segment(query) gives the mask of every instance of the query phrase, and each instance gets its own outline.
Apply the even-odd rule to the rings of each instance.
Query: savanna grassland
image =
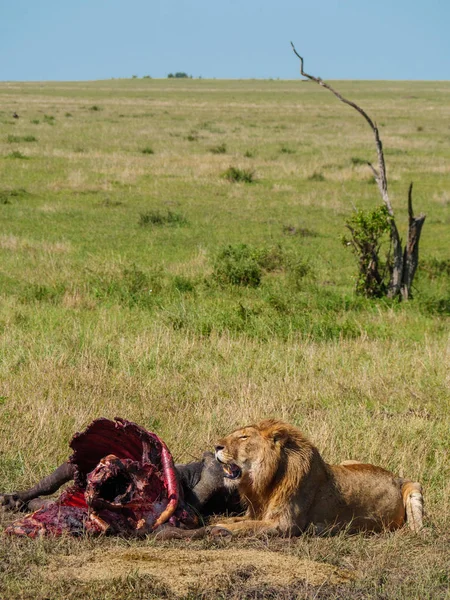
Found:
[[[79,83],[0,83],[0,491],[27,487],[67,458],[70,437],[97,416],[122,416],[160,433],[178,461],[188,461],[213,445],[218,436],[240,425],[273,415],[298,425],[314,440],[330,463],[350,458],[376,463],[423,483],[427,516],[427,533],[419,537],[406,531],[371,537],[302,538],[292,541],[260,540],[170,542],[158,545],[161,561],[184,568],[165,583],[142,566],[155,543],[102,539],[32,541],[1,538],[0,598],[32,599],[221,598],[446,598],[450,583],[450,368],[449,323],[450,303],[450,82],[336,82],[337,90],[361,104],[378,123],[385,150],[391,197],[399,227],[405,236],[407,187],[414,180],[415,211],[426,213],[414,300],[405,304],[355,296],[356,259],[341,240],[353,208],[375,208],[381,200],[365,160],[375,160],[372,133],[360,116],[314,84],[297,81],[132,80]],[[308,573],[321,566],[348,574],[348,579],[295,577],[296,559],[312,561]],[[268,556],[290,575],[263,579]],[[194,580],[180,580],[197,562],[207,566]],[[105,575],[100,558],[114,567]],[[78,578],[93,563],[89,577]],[[1,526],[12,519],[2,514]]]

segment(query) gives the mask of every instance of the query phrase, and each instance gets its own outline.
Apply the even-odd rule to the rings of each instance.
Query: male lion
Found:
[[[258,424],[238,429],[220,441],[216,447],[216,458],[223,466],[225,477],[237,486],[242,501],[247,507],[246,516],[220,520],[219,528],[224,528],[232,532],[261,532],[288,535],[297,535],[308,529],[318,533],[339,531],[344,528],[350,532],[365,531],[379,532],[386,529],[392,530],[400,527],[406,522],[415,533],[422,527],[423,499],[420,484],[398,478],[388,471],[376,466],[350,461],[335,466],[325,463],[316,447],[294,426],[275,420],[265,420]]]

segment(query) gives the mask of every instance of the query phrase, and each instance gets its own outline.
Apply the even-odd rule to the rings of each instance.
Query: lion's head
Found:
[[[298,463],[309,454],[311,446],[298,429],[283,422],[270,419],[234,431],[219,441],[216,447],[216,458],[223,466],[225,478],[240,486],[264,488],[270,484],[276,475],[285,475],[291,458],[296,455]]]

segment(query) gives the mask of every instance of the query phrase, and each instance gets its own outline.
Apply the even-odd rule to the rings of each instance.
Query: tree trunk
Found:
[[[413,184],[411,183],[409,188],[408,197],[409,228],[408,231],[408,240],[404,250],[403,261],[403,267],[401,291],[402,300],[407,300],[413,297],[411,291],[414,276],[418,265],[419,251],[419,242],[422,229],[426,216],[422,214],[417,217],[414,217],[412,203],[412,190]]]

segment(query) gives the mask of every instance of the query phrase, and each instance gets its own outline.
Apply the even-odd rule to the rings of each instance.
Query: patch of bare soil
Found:
[[[159,583],[175,595],[184,595],[192,589],[212,590],[222,588],[231,582],[236,575],[244,579],[246,586],[252,587],[262,585],[286,587],[302,581],[315,586],[327,584],[333,585],[347,583],[354,579],[354,573],[328,564],[299,558],[282,553],[251,549],[228,548],[207,550],[154,548],[136,548],[102,552],[97,550],[76,556],[59,556],[54,558],[46,568],[46,573],[49,578],[80,580],[85,582],[94,581],[102,581],[130,575],[150,575]]]

